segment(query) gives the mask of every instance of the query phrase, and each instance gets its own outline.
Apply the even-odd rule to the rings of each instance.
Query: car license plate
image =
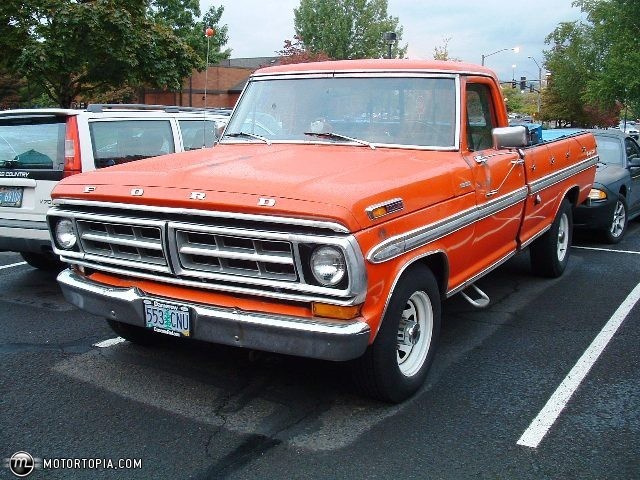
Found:
[[[22,202],[23,192],[23,187],[0,187],[0,206],[5,207],[20,207]]]
[[[144,310],[145,326],[153,331],[178,337],[191,337],[191,317],[189,308],[183,305],[181,305],[154,300],[145,299],[144,302]]]

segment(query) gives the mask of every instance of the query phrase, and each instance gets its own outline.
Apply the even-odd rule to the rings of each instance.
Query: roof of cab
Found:
[[[255,77],[278,74],[295,74],[321,72],[357,72],[380,71],[422,71],[440,73],[456,73],[475,74],[497,78],[493,70],[483,66],[468,63],[448,61],[404,59],[363,59],[361,60],[344,60],[293,64],[281,65],[263,68],[256,71],[253,75]]]

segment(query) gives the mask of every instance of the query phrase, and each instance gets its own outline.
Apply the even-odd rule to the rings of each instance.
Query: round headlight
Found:
[[[344,257],[342,253],[338,248],[327,246],[316,248],[311,257],[311,269],[314,277],[322,286],[334,286],[340,282],[344,277],[346,273],[346,265]]]
[[[76,245],[77,239],[75,232],[73,228],[73,224],[71,220],[67,219],[62,219],[57,222],[55,228],[55,239],[57,244],[63,249],[67,250],[72,249]]]

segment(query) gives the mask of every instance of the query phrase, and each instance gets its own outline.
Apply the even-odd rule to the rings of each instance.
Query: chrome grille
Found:
[[[161,270],[169,269],[162,244],[162,232],[160,227],[153,226],[135,225],[78,220],[76,224],[82,248],[88,254],[103,257],[114,260],[141,262],[155,266],[166,267]]]
[[[176,245],[181,267],[186,271],[191,270],[202,272],[247,276],[265,279],[285,281],[297,281],[297,277],[292,246],[290,242],[242,236],[238,236],[228,233],[213,233],[178,229],[175,231]]]

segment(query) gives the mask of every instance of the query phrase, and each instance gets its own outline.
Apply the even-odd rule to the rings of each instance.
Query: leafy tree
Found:
[[[200,14],[198,0],[23,0],[19,2],[0,2],[0,20],[9,27],[0,37],[0,47],[5,53],[1,61],[10,72],[24,78],[35,88],[41,88],[58,106],[69,107],[75,99],[107,94],[119,89],[133,89],[143,84],[155,88],[179,89],[183,79],[190,74],[194,67],[204,67],[205,50],[198,48],[197,40],[203,43],[203,25],[194,20]],[[211,7],[209,20],[218,18],[222,11]],[[220,31],[219,44],[226,42],[226,30],[224,26]]]
[[[457,61],[457,62],[461,61],[459,58],[451,57],[448,49],[448,45],[451,39],[452,38],[448,37],[443,39],[443,45],[434,47],[434,52],[433,56],[434,60],[451,61]]]
[[[301,0],[298,8],[294,9],[294,25],[297,37],[304,43],[305,50],[314,53],[325,52],[330,58],[337,59],[378,58],[387,56],[388,46],[382,38],[384,32],[396,32],[397,40],[392,48],[392,56],[403,58],[408,46],[400,47],[403,29],[398,23],[398,18],[387,14],[387,0]]]
[[[285,40],[283,50],[278,51],[279,63],[283,65],[287,64],[316,62],[330,60],[329,56],[323,52],[309,52],[301,40],[298,36],[294,36],[294,40]]]
[[[552,48],[545,52],[546,67],[551,73],[549,85],[543,93],[543,112],[545,120],[555,120],[561,125],[590,126],[616,125],[622,104],[631,108],[640,107],[640,78],[633,67],[640,62],[640,11],[635,0],[577,0],[573,3],[587,13],[587,22],[561,23],[545,40]]]

